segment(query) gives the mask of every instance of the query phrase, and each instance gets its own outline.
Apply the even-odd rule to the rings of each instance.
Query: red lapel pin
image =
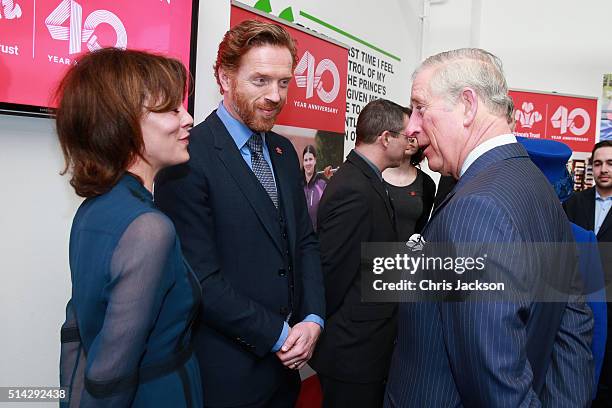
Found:
[[[414,191],[412,191],[408,194],[410,194],[410,196],[415,196],[418,194]]]
[[[283,153],[282,149],[280,147],[276,147],[275,150],[277,154],[282,155]]]

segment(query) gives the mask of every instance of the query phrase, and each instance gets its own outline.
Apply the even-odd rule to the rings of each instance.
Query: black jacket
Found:
[[[318,231],[321,244],[321,254],[326,293],[326,304],[327,316],[325,328],[310,364],[320,373],[343,381],[361,383],[380,381],[387,377],[391,355],[396,334],[397,305],[392,303],[362,303],[361,296],[360,254],[362,242],[397,242],[397,235],[394,223],[393,209],[383,184],[374,171],[359,155],[352,151],[329,183],[322,197],[318,214]]]
[[[580,226],[585,229],[592,231],[594,230],[595,214],[595,186],[583,191],[574,193],[563,205],[565,211],[570,221]],[[598,241],[603,242],[612,242],[612,211],[609,211],[597,235]]]

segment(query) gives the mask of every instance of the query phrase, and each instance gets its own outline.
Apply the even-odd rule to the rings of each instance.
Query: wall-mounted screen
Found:
[[[39,116],[50,116],[53,112],[53,93],[63,75],[79,54],[110,46],[158,52],[180,59],[194,74],[195,62],[195,42],[197,31],[198,0],[132,0],[128,1],[104,0],[3,0],[0,4],[0,113]],[[193,113],[193,95],[190,95],[188,109]]]

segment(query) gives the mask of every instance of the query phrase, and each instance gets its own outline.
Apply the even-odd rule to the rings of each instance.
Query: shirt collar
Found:
[[[230,134],[239,150],[243,148],[246,143],[255,132],[249,128],[242,122],[233,117],[226,109],[222,101],[221,101],[217,110],[216,113]],[[262,141],[265,143],[265,132],[261,132]]]
[[[361,153],[354,149],[354,152],[366,162],[374,171],[378,178],[382,181],[382,173],[379,168],[375,165],[365,156]]]
[[[612,200],[612,196],[605,197],[605,198],[601,196],[599,192],[598,193],[597,188],[595,188],[595,196],[596,200],[602,201],[611,200]]]
[[[144,202],[153,202],[153,194],[144,186],[139,178],[135,175],[127,171],[119,182],[125,184],[132,195]]]
[[[487,152],[497,147],[508,144],[517,143],[516,137],[512,134],[503,134],[505,135],[500,135],[487,140],[474,148],[468,155],[465,160],[462,166],[459,176],[461,177],[476,160]]]

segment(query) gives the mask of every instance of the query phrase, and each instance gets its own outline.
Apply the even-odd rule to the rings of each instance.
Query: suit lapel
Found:
[[[207,122],[215,138],[215,148],[219,158],[231,176],[242,191],[247,201],[252,208],[279,250],[282,251],[282,246],[278,234],[274,233],[274,226],[278,224],[278,220],[274,213],[270,208],[273,204],[262,185],[242,157],[229,133],[214,111],[207,120]]]
[[[586,207],[587,211],[584,213],[586,218],[585,229],[593,231],[595,222],[595,187],[593,187],[589,193],[584,197],[586,202]],[[603,227],[603,224],[601,229],[600,227],[600,232]]]
[[[295,214],[292,190],[292,182],[297,183],[297,180],[290,180],[287,173],[283,169],[283,165],[284,155],[289,153],[283,151],[282,147],[278,145],[278,136],[269,132],[266,135],[266,142],[272,163],[277,189],[279,192],[281,207],[285,214]],[[297,234],[295,222],[293,222],[291,217],[285,216],[287,231],[289,239],[290,248],[294,248],[295,238]]]
[[[598,232],[597,237],[598,239],[602,238],[607,230],[612,227],[612,207],[608,212]],[[593,211],[593,216],[595,213],[595,208]],[[593,218],[594,219],[594,215]],[[594,220],[593,221],[594,224]]]
[[[463,176],[460,177],[456,185],[432,214],[428,223],[424,229],[431,223],[434,218],[453,197],[462,188],[469,183],[470,180],[483,171],[489,166],[499,161],[517,157],[523,157],[528,158],[528,155],[525,149],[518,143],[513,143],[496,147],[486,152],[475,161],[468,169]]]
[[[451,199],[455,194],[457,185],[450,191],[441,203],[436,208],[432,213],[430,217],[430,222],[434,217]]]
[[[394,211],[387,192],[384,187],[382,182],[374,171],[355,151],[351,151],[346,159],[357,167],[369,178],[370,182],[374,189],[383,201],[387,210],[389,217],[393,222],[393,226],[396,230]]]

